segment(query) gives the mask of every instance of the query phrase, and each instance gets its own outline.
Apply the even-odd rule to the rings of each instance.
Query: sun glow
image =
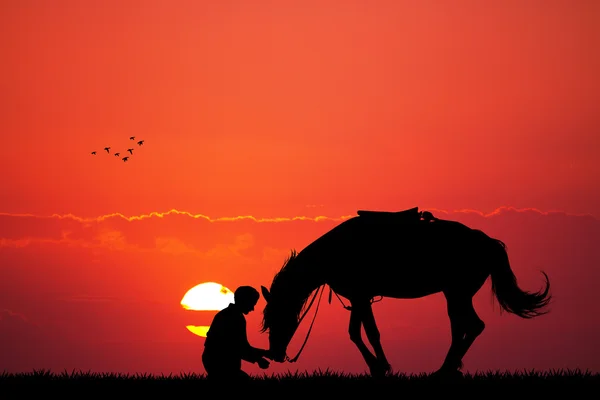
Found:
[[[206,337],[208,330],[211,327],[207,326],[197,326],[189,325],[185,327],[191,332],[197,335],[202,337]]]
[[[232,291],[219,283],[211,282],[206,282],[198,285],[187,291],[183,297],[180,303],[185,310],[198,311],[219,311],[227,307],[230,303],[234,303],[234,295]],[[210,326],[203,326],[187,325],[186,328],[191,332],[205,338]]]
[[[205,282],[194,287],[187,291],[181,300],[181,304],[184,309],[198,311],[219,311],[227,307],[229,304],[234,302],[234,295],[232,291],[220,284],[213,282]]]

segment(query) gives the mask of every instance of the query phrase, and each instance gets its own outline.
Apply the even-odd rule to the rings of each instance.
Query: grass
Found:
[[[410,393],[418,391],[419,395],[429,391],[448,393],[450,391],[464,394],[470,392],[480,395],[496,394],[505,389],[518,396],[517,390],[536,389],[535,393],[539,396],[541,390],[547,389],[548,393],[556,394],[557,388],[567,388],[569,396],[575,395],[574,391],[596,391],[600,386],[600,374],[575,369],[568,370],[504,372],[498,371],[479,372],[474,374],[465,373],[462,378],[444,381],[437,379],[430,374],[392,374],[382,378],[374,378],[365,374],[346,374],[329,371],[301,372],[256,376],[245,386],[238,384],[219,389],[229,393],[243,388],[245,395],[249,395],[255,390],[262,395],[275,394],[279,397],[294,397],[302,392],[313,393],[320,389],[329,389],[328,393],[323,392],[321,397],[347,394],[363,397],[360,391],[371,390],[369,397],[376,393],[378,398],[382,390],[402,393],[411,397]],[[79,396],[102,395],[118,396],[128,394],[138,396],[142,395],[169,396],[179,393],[188,393],[202,394],[211,388],[211,382],[202,374],[186,373],[174,375],[96,373],[78,371],[55,373],[48,370],[36,370],[29,373],[0,373],[0,398],[7,398],[12,395],[16,398],[24,398],[30,393],[42,393],[46,395],[71,393]]]

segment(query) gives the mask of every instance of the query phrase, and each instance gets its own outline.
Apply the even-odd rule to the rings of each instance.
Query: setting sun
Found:
[[[199,326],[189,325],[185,327],[191,332],[201,337],[206,337],[208,330],[211,327],[207,326]]]
[[[220,284],[213,282],[205,282],[194,287],[187,291],[183,297],[180,303],[184,309],[194,311],[219,311],[227,307],[229,304],[234,302],[234,295],[231,290]],[[210,326],[199,326],[189,325],[185,327],[191,332],[201,337],[205,337]]]

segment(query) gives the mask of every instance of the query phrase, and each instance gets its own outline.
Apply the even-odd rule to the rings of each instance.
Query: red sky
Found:
[[[203,281],[216,281],[232,289],[243,284],[268,285],[292,247],[299,250],[358,209],[400,210],[416,206],[475,226],[505,241],[517,276],[527,289],[539,289],[542,268],[549,273],[556,299],[551,314],[531,322],[500,314],[490,303],[489,283],[478,293],[477,308],[488,326],[465,360],[466,369],[577,368],[600,369],[594,340],[600,328],[597,292],[600,228],[600,165],[597,154],[600,144],[600,57],[599,2],[589,1],[506,1],[494,4],[468,0],[453,4],[442,1],[253,1],[54,1],[13,0],[0,4],[0,132],[0,164],[3,188],[0,203],[0,370],[18,371],[38,368],[160,372],[203,371],[200,360],[203,339],[189,333],[184,326],[210,320],[211,316],[182,310],[178,303],[186,290]],[[442,296],[413,300],[386,300],[374,306],[384,345],[394,368],[409,372],[430,371],[440,366],[449,344],[449,327]],[[272,370],[331,368],[360,373],[365,366],[347,334],[348,313],[335,303],[322,307],[308,345],[297,365],[274,365]],[[266,336],[257,333],[264,300],[247,320],[251,342],[266,346]],[[136,149],[127,164],[101,150],[106,146],[123,154],[130,145]],[[141,148],[128,139],[131,135],[146,141]]]

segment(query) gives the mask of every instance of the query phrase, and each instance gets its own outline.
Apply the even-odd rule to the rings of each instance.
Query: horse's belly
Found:
[[[384,285],[380,288],[375,290],[377,296],[392,297],[409,299],[413,299],[428,296],[442,291],[442,285],[440,282],[428,281],[421,284],[415,284],[415,282],[397,282],[397,284],[388,285]]]
[[[442,276],[434,274],[429,271],[408,270],[398,266],[390,265],[388,270],[382,271],[380,267],[371,267],[368,274],[358,274],[348,271],[337,278],[332,278],[329,283],[333,290],[346,297],[370,297],[379,296],[410,299],[424,297],[441,291],[445,280]]]

